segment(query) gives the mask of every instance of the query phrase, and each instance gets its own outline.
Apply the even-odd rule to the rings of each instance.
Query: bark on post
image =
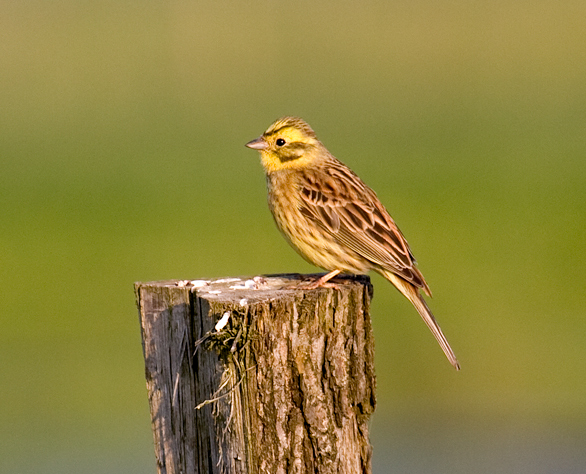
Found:
[[[375,382],[372,334],[369,311],[372,289],[368,277],[354,277],[336,281],[338,288],[298,289],[300,278],[297,274],[258,278],[253,280],[229,279],[210,281],[136,283],[135,288],[140,315],[148,392],[159,474],[257,474],[314,473],[325,474],[371,474],[371,465],[368,420],[375,407]]]

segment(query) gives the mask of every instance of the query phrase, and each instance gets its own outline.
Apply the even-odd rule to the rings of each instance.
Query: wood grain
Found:
[[[369,441],[368,420],[375,408],[374,346],[369,311],[372,288],[368,277],[335,278],[336,288],[303,289],[300,275],[280,275],[251,279],[225,279],[191,283],[172,281],[135,284],[141,324],[147,386],[159,473],[253,474],[318,473],[354,474],[371,472],[371,447]]]

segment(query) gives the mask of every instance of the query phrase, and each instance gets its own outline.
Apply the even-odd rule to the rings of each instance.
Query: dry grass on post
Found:
[[[296,473],[369,474],[371,470],[371,448],[369,440],[368,420],[375,408],[375,382],[372,332],[369,311],[372,287],[367,276],[336,279],[337,288],[301,289],[299,275],[282,275],[248,280],[230,278],[212,281],[136,283],[135,288],[140,314],[148,393],[159,474],[197,473],[216,474]]]

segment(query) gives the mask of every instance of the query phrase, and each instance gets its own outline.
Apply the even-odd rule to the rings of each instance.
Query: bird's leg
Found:
[[[342,271],[340,270],[335,270],[330,272],[311,283],[304,288],[309,290],[314,289],[321,287],[330,287],[337,288],[336,284],[328,283],[328,282]]]

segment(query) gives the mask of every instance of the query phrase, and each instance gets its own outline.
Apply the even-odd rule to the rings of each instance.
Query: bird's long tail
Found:
[[[408,282],[387,270],[381,272],[415,307],[434,336],[451,364],[453,365],[456,370],[460,370],[460,366],[454,353],[450,345],[422,296],[420,294],[418,289]]]

